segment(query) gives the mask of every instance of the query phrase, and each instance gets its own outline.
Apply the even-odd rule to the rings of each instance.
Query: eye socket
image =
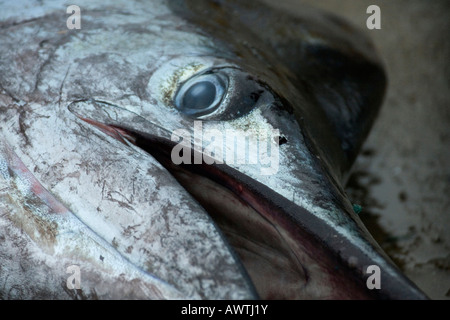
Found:
[[[199,119],[211,121],[227,121],[242,117],[258,107],[275,103],[275,96],[271,89],[265,82],[261,81],[250,74],[234,66],[220,66],[203,71],[180,83],[170,103],[179,112],[189,117]]]
[[[175,107],[184,114],[193,117],[199,117],[211,114],[212,113],[217,110],[226,94],[228,86],[228,78],[224,75],[220,73],[215,73],[209,72],[194,77],[184,82],[177,91],[174,101]]]

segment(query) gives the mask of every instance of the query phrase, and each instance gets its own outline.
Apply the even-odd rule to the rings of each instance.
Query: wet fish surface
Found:
[[[395,267],[361,223],[342,187],[351,166],[379,110],[387,83],[382,64],[367,38],[338,17],[306,7],[303,15],[293,16],[252,1],[80,1],[81,29],[66,29],[67,5],[60,1],[44,1],[37,7],[33,1],[2,2],[0,31],[0,297],[4,299],[359,299],[425,299],[425,295]],[[214,145],[205,132],[227,139],[227,135],[244,136],[247,149],[261,151],[261,140],[268,136],[263,152],[250,152],[243,164],[230,158],[234,141],[221,152],[203,147]],[[367,266],[377,266],[381,273],[381,288],[369,288]],[[68,279],[73,266],[80,272],[79,288],[74,288]],[[174,150],[180,151],[183,162],[173,163]]]

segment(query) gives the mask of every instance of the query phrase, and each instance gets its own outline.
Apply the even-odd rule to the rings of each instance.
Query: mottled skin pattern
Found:
[[[135,106],[140,94],[146,93],[145,84],[155,67],[151,50],[142,44],[159,42],[158,29],[173,21],[154,15],[158,13],[164,14],[164,7],[137,6],[128,2],[118,3],[108,9],[108,4],[103,2],[98,10],[91,9],[89,4],[84,5],[83,28],[80,32],[70,32],[65,27],[65,6],[55,2],[56,9],[33,18],[34,9],[14,17],[14,10],[2,12],[2,67],[14,76],[2,77],[1,112],[2,144],[8,144],[38,180],[107,244],[102,243],[97,255],[92,254],[92,245],[80,243],[84,236],[75,234],[74,246],[79,247],[77,255],[63,248],[68,242],[63,238],[49,245],[59,247],[58,253],[50,255],[35,249],[41,245],[25,234],[20,237],[6,237],[12,233],[21,233],[14,230],[11,220],[18,215],[16,225],[32,224],[29,228],[19,227],[33,233],[37,226],[22,213],[28,208],[20,198],[11,203],[3,202],[1,207],[3,244],[0,278],[2,298],[69,298],[75,295],[105,298],[180,298],[250,298],[254,296],[252,289],[219,232],[206,213],[156,161],[141,152],[134,152],[117,141],[86,125],[67,109],[69,103],[82,97],[94,97]],[[121,278],[115,275],[126,274],[124,281],[148,281],[143,278],[120,270],[120,261],[123,257],[132,263],[135,274],[145,272],[147,276],[162,279],[166,284],[157,289],[164,294],[142,293],[132,284],[116,285]],[[69,275],[64,273],[69,264],[80,264],[82,277],[87,280],[92,276],[96,280],[82,283],[82,293],[67,292],[65,281]],[[149,14],[141,16],[142,21],[157,21],[146,39],[142,33],[136,33],[138,19],[135,14],[145,9]],[[2,191],[8,199],[14,192],[14,175],[2,175]],[[92,42],[100,44],[111,38],[115,40],[105,52],[93,47],[91,54],[85,55]],[[18,193],[35,198],[34,190],[23,190]],[[2,152],[2,166],[10,167],[14,161],[7,162]],[[118,252],[108,260],[107,253],[112,247]],[[56,235],[66,233],[57,224],[54,231]],[[135,31],[134,39],[121,28]],[[17,263],[24,265],[21,272],[15,271]],[[100,269],[104,264],[108,266],[107,273]],[[57,274],[47,273],[49,269],[56,270]],[[105,10],[111,14],[101,18]],[[32,207],[31,212],[42,212]],[[102,26],[112,31],[106,33]]]
[[[350,27],[333,17],[311,12],[306,16],[279,22],[279,13],[269,11],[252,2],[241,5],[236,2],[119,1],[79,2],[82,12],[82,30],[67,30],[65,9],[69,4],[46,0],[38,9],[26,1],[4,4],[0,17],[0,111],[1,167],[0,237],[0,294],[2,298],[233,298],[392,298],[423,298],[422,294],[392,266],[354,214],[340,185],[366,134],[381,102],[384,88],[383,72],[371,46]],[[204,129],[245,131],[251,144],[278,129],[286,142],[280,146],[278,173],[271,175],[260,175],[260,166],[226,164],[244,176],[224,170],[235,178],[226,191],[215,182],[183,171],[171,173],[157,159],[138,147],[127,144],[102,131],[82,118],[133,130],[151,138],[157,136],[170,140],[170,132],[182,128],[192,132],[194,119],[184,116],[173,106],[174,95],[182,82],[206,70],[219,70],[227,75],[230,83],[218,113],[202,118]],[[380,265],[385,282],[382,291],[368,291],[363,267],[368,264]],[[81,290],[67,290],[65,268],[72,263],[81,266],[83,281]],[[266,28],[268,23],[276,27],[273,33],[258,35],[258,28]],[[15,6],[26,8],[18,13]],[[219,216],[214,223],[211,213]],[[224,204],[235,203],[230,209]]]

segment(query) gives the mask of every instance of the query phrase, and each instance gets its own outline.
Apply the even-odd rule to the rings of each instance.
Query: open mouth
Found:
[[[74,102],[68,109],[79,118],[126,145],[131,144],[140,149],[159,162],[178,182],[207,212],[221,231],[243,265],[260,298],[267,299],[419,299],[426,298],[396,267],[390,264],[376,248],[372,246],[358,226],[349,226],[360,240],[350,238],[329,223],[260,182],[226,164],[216,162],[207,155],[190,146],[190,160],[175,165],[172,159],[172,152],[177,144],[169,138],[167,130],[154,124],[131,112],[106,103],[88,100]],[[378,263],[383,269],[383,283],[381,289],[373,290],[367,286],[367,267]],[[362,246],[354,241],[364,242]],[[180,157],[187,159],[183,153]],[[121,115],[119,119],[116,113]]]
[[[373,298],[373,292],[365,288],[363,276],[354,267],[342,262],[343,248],[337,250],[336,246],[342,247],[342,238],[327,225],[303,208],[283,197],[273,190],[228,165],[215,163],[205,155],[192,148],[190,164],[175,165],[171,158],[171,152],[176,144],[168,139],[112,124],[108,125],[84,117],[83,120],[99,128],[104,132],[124,143],[131,143],[151,155],[171,173],[177,180],[203,207],[213,219],[239,257],[256,289],[259,296],[264,299],[316,299]],[[344,256],[348,254],[359,256],[359,253],[348,249]],[[197,157],[204,160],[199,163],[193,159]]]
[[[290,299],[307,284],[309,279],[308,272],[303,266],[299,258],[289,244],[284,230],[278,227],[275,204],[269,203],[254,189],[253,180],[224,164],[194,164],[194,158],[199,156],[198,151],[191,150],[192,164],[174,165],[170,157],[174,142],[153,136],[147,136],[121,128],[115,128],[119,133],[129,141],[150,154],[163,165],[192,196],[203,206],[219,227],[240,258],[252,281],[260,297],[266,299],[274,298],[279,299]]]

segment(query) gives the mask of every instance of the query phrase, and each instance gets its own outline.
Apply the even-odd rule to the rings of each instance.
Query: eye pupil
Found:
[[[187,116],[197,118],[209,116],[215,112],[221,105],[222,99],[225,97],[228,83],[228,78],[219,72],[205,72],[205,73],[192,77],[180,85],[174,100],[174,106],[182,113]]]
[[[207,108],[215,101],[216,95],[216,86],[212,83],[208,81],[200,81],[190,87],[185,93],[183,99],[183,105],[190,109],[194,109],[199,110]]]

